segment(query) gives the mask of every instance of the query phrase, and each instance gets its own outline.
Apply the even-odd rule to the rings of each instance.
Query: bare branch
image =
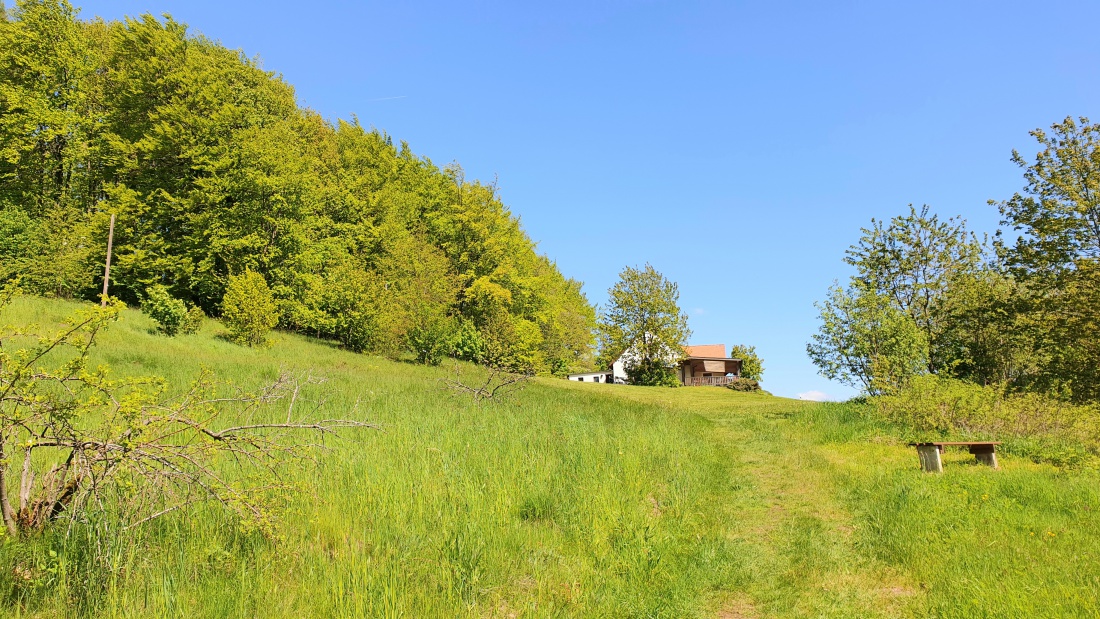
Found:
[[[462,378],[459,364],[456,362],[454,367],[455,373],[455,379],[441,379],[443,388],[459,394],[463,394],[472,398],[478,406],[487,401],[499,401],[525,387],[534,375],[530,372],[522,373],[513,372],[498,366],[489,366],[484,379],[480,384],[467,384]]]

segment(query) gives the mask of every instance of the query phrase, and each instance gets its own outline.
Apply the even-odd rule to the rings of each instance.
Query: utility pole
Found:
[[[101,297],[101,307],[105,307],[107,302],[108,287],[110,275],[110,270],[113,245],[113,233],[115,221],[115,214],[111,214],[108,242],[103,287],[103,291]]]

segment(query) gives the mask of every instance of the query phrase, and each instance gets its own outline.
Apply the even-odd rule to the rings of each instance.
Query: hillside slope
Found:
[[[275,540],[249,531],[212,506],[170,515],[118,542],[118,570],[96,574],[80,540],[50,534],[27,542],[0,542],[0,590],[0,609],[23,616],[67,616],[79,611],[98,616],[295,617],[365,616],[398,617],[849,617],[1096,616],[1100,607],[1100,495],[1095,472],[1062,471],[1005,457],[1000,472],[970,465],[964,455],[949,456],[944,476],[928,476],[916,469],[916,456],[850,406],[813,404],[711,388],[679,389],[640,388],[538,379],[507,402],[478,406],[441,388],[453,367],[427,368],[348,352],[303,337],[278,334],[271,350],[244,349],[217,338],[222,328],[210,320],[198,335],[168,338],[152,333],[152,323],[138,312],[128,311],[101,339],[94,356],[121,375],[163,374],[180,389],[205,366],[222,379],[254,387],[286,370],[324,376],[328,410],[383,424],[383,431],[363,431],[333,445],[315,466],[291,472],[301,490],[287,502]],[[22,297],[0,315],[0,323],[58,323],[76,304]],[[480,370],[462,365],[467,377]]]

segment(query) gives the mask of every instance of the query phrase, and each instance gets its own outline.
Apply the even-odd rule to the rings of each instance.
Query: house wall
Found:
[[[627,375],[625,369],[624,357],[621,357],[612,364],[612,375],[615,383],[625,383],[627,379]]]
[[[588,373],[568,374],[568,380],[582,382],[586,382],[605,383],[612,382],[612,375],[607,372],[592,372]]]

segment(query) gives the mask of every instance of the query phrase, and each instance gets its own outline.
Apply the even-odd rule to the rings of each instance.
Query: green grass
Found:
[[[244,349],[216,337],[221,327],[209,320],[198,335],[169,338],[153,334],[149,319],[131,310],[105,333],[94,355],[122,375],[162,374],[180,389],[206,365],[221,379],[252,387],[274,379],[282,369],[325,375],[329,412],[381,423],[384,430],[353,433],[314,465],[290,473],[302,488],[284,508],[277,540],[248,531],[212,505],[166,517],[117,542],[119,572],[83,581],[64,565],[80,565],[88,544],[53,534],[22,543],[0,542],[0,612],[13,616],[330,617],[1100,617],[1100,476],[1091,471],[1067,471],[1006,455],[998,472],[972,465],[965,454],[948,454],[943,476],[920,473],[914,452],[851,406],[811,404],[714,388],[670,389],[624,387],[539,379],[507,402],[479,407],[440,388],[449,368],[428,368],[349,353],[307,338],[277,333],[271,350]],[[58,323],[76,305],[23,297],[0,315],[0,322]],[[15,568],[34,570],[34,582],[19,582]]]

